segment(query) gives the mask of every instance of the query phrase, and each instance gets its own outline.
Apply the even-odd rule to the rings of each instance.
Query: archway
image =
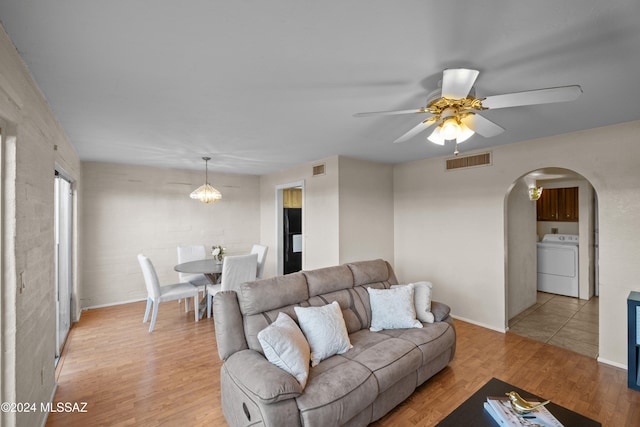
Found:
[[[597,196],[590,182],[577,172],[562,168],[545,168],[527,172],[512,183],[505,198],[505,285],[506,329],[514,333],[562,347],[596,358],[598,354],[599,333],[598,328],[598,287],[597,264],[598,253]],[[541,281],[548,276],[538,275],[538,241],[548,234],[578,236],[579,242],[575,267],[578,288],[571,295],[555,289],[551,292],[543,286],[544,293],[538,290],[538,277]],[[542,187],[547,190],[547,195],[562,193],[569,188],[574,189],[577,195],[576,216],[566,220],[559,218],[555,221],[537,215],[537,202],[530,200],[528,189],[532,187]],[[559,263],[560,258],[550,257],[554,263]]]

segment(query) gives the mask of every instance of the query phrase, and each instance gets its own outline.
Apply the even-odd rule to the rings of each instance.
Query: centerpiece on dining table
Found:
[[[220,245],[216,245],[212,246],[212,251],[211,253],[214,259],[218,262],[222,262],[225,251],[225,248]]]

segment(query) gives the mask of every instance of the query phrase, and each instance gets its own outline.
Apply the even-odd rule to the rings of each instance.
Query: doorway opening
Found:
[[[55,362],[57,366],[72,322],[72,270],[73,206],[73,198],[72,181],[60,171],[56,170],[54,184],[54,220],[55,252],[54,256],[56,301],[56,339]]]
[[[596,358],[599,351],[598,252],[597,196],[590,182],[577,172],[562,168],[545,168],[529,172],[513,182],[505,198],[505,238],[506,254],[505,267],[506,287],[505,291],[506,327],[508,331]],[[539,200],[532,200],[529,189],[542,187],[542,193]]]
[[[277,270],[278,275],[288,274],[302,270],[304,266],[304,191],[304,181],[297,181],[289,183],[276,186],[276,236]]]

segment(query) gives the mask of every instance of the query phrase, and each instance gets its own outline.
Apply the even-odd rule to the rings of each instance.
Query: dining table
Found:
[[[174,267],[174,271],[191,274],[203,274],[208,279],[211,284],[217,284],[220,278],[223,262],[215,259],[206,258],[208,259],[197,260],[186,262],[179,264]]]
[[[207,278],[211,285],[215,285],[219,283],[220,278],[222,271],[222,262],[215,259],[209,258],[205,259],[186,262],[175,265],[174,270],[178,272],[192,274],[202,274]],[[207,285],[205,284],[204,294],[205,294],[204,298],[200,301],[199,308],[199,317],[202,318],[206,310],[207,290]]]

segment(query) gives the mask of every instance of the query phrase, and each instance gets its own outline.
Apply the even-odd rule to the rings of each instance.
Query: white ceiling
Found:
[[[482,96],[574,84],[580,84],[584,92],[576,102],[485,111],[483,115],[506,129],[501,135],[487,140],[477,134],[459,147],[463,151],[640,119],[640,2],[636,0],[460,0],[438,1],[327,0],[323,1],[285,0],[254,1],[190,0],[0,0],[0,19],[82,160],[113,162],[201,170],[204,155],[212,156],[211,171],[262,174],[338,154],[381,162],[396,163],[453,153],[453,145],[442,147],[426,142],[428,131],[400,145],[391,142],[418,123],[419,115],[353,118],[355,112],[416,108],[424,106],[427,94],[437,88],[443,68],[466,67],[480,70],[475,95]]]

